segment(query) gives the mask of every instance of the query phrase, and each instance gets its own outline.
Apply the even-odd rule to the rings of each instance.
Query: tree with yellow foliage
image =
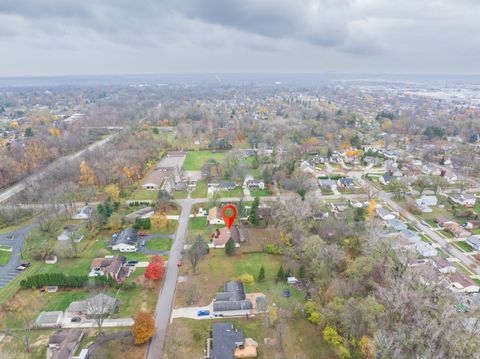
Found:
[[[19,125],[17,121],[15,120],[14,120],[10,122],[10,128],[14,129],[18,129],[19,127]]]
[[[161,229],[167,227],[168,223],[168,220],[165,214],[161,213],[156,213],[151,218],[150,217],[152,226],[158,229]]]
[[[134,336],[135,344],[142,344],[146,342],[153,336],[155,329],[155,324],[153,316],[147,312],[142,311],[137,314],[134,323],[131,329],[133,336]]]
[[[48,131],[49,132],[51,136],[56,137],[60,137],[60,130],[57,128],[51,127],[53,128],[49,128]]]
[[[120,192],[119,187],[115,184],[109,184],[109,185],[105,187],[105,191],[114,202],[119,200]]]
[[[374,217],[375,216],[376,202],[374,199],[372,199],[369,201],[369,205],[367,209],[368,219],[370,219]]]
[[[88,165],[84,159],[80,164],[80,171],[79,184],[82,185],[94,185],[96,180],[96,177],[94,172],[93,171]]]

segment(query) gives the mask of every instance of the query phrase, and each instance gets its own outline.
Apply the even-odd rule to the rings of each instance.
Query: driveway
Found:
[[[84,319],[80,322],[71,322],[71,317],[64,317],[62,320],[62,328],[96,328],[97,324],[94,320],[88,319]],[[102,327],[129,327],[134,324],[134,320],[131,318],[126,318],[108,319],[108,318],[104,320]]]
[[[152,250],[147,249],[146,246],[139,246],[139,251],[145,254],[150,255],[156,255],[158,254],[167,255],[171,254],[169,250],[162,250],[158,251]],[[158,234],[154,235],[149,235],[141,237],[141,241],[145,240],[147,242],[152,239],[161,238],[167,238],[174,239],[174,235],[167,235]]]
[[[174,309],[172,311],[170,323],[173,319],[178,318],[187,318],[199,320],[206,319],[211,319],[213,316],[213,303],[212,301],[209,305],[200,307],[186,307]],[[211,314],[207,316],[198,316],[197,313],[200,310],[209,310]]]
[[[20,272],[14,269],[20,264],[21,260],[20,256],[24,241],[26,236],[30,230],[36,226],[36,224],[31,224],[15,231],[8,233],[0,235],[0,245],[7,245],[12,247],[12,252],[8,263],[4,266],[0,266],[0,289],[6,285],[17,276]],[[13,236],[13,239],[8,239],[6,238]]]

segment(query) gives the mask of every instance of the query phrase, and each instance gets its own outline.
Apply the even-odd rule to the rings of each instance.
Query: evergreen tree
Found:
[[[262,265],[259,271],[258,280],[258,282],[264,282],[265,278],[265,269],[263,265]]]
[[[233,256],[235,252],[236,246],[235,248],[235,243],[233,239],[234,238],[230,238],[227,242],[225,246],[225,251],[226,255],[231,256]]]
[[[299,269],[299,271],[298,275],[300,279],[304,279],[306,274],[306,271],[304,265],[302,264]]]
[[[285,274],[283,268],[283,266],[281,265],[277,273],[277,281],[283,281],[285,278]]]

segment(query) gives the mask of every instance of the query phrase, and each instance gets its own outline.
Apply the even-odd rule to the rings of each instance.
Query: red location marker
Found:
[[[226,205],[222,208],[222,216],[226,225],[228,229],[230,229],[236,217],[236,207],[230,204]],[[226,214],[226,212],[229,208],[233,213],[229,218]]]

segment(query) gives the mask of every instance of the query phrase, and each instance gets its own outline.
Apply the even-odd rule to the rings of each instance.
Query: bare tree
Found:
[[[113,313],[116,307],[116,298],[113,298],[103,293],[100,293],[96,295],[87,299],[86,300],[86,305],[87,315],[95,320],[97,327],[97,335],[102,335],[102,328],[104,321],[109,315]]]

